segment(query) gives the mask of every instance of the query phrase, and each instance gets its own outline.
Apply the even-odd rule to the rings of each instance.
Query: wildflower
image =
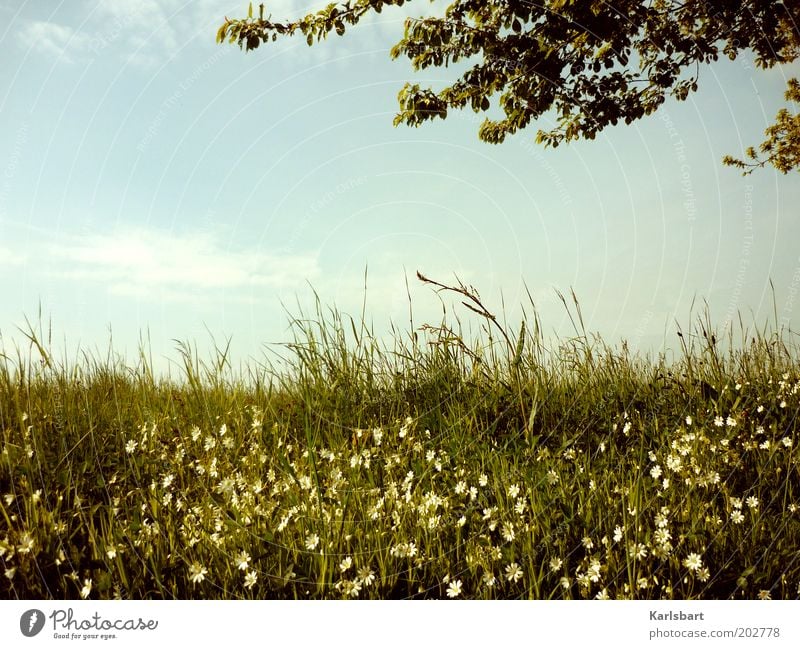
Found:
[[[761,600],[772,600],[771,595],[769,590],[760,590],[758,594],[758,598]]]
[[[247,552],[243,550],[236,556],[235,561],[238,569],[242,571],[246,571],[249,566],[249,562],[251,561],[251,557]]]
[[[374,582],[376,578],[374,573],[370,567],[363,567],[358,570],[358,578],[364,585],[369,586]]]
[[[615,528],[613,537],[614,541],[618,543],[623,537],[624,532],[624,528],[619,526],[616,526]]]
[[[466,483],[462,480],[461,479],[456,485],[454,489],[455,493],[458,495],[464,494],[466,491],[467,487]]]
[[[647,546],[641,543],[632,543],[629,547],[629,553],[630,557],[639,560],[646,558],[648,553]]]
[[[686,558],[683,563],[686,568],[693,571],[696,571],[702,568],[702,559],[700,555],[696,553],[690,553]]]
[[[651,477],[655,479],[658,479],[662,474],[662,470],[660,466],[661,465],[656,464],[651,468],[650,473]]]
[[[682,461],[680,456],[671,454],[667,458],[666,465],[671,471],[676,472],[680,471],[682,465]]]
[[[788,448],[791,447],[792,443],[792,439],[790,437],[786,436],[782,438],[781,442],[783,446]]]
[[[779,405],[780,408],[785,409],[787,405],[787,404],[785,400],[782,400]]]
[[[724,425],[724,421],[722,417],[720,416],[716,416],[714,421],[714,425],[718,427],[722,427]]]
[[[515,537],[514,529],[513,528],[513,524],[509,522],[504,523],[502,533],[504,539],[509,543],[513,541]]]
[[[662,546],[666,546],[669,542],[671,538],[671,534],[666,527],[661,527],[654,532],[654,538],[657,544]]]
[[[352,566],[353,562],[351,556],[347,556],[340,562],[339,566],[340,572],[344,573]]]
[[[245,588],[251,589],[257,582],[257,574],[255,570],[249,572],[245,575],[244,584]]]
[[[516,562],[513,562],[506,567],[505,575],[508,581],[518,582],[523,576],[523,572],[520,567]]]
[[[560,477],[554,469],[550,469],[547,475],[548,482],[551,486],[559,483]]]
[[[24,554],[32,552],[35,546],[35,542],[32,536],[28,532],[24,532],[20,537],[20,543],[17,547],[17,551],[21,554]]]
[[[764,407],[763,405],[759,405],[756,410],[757,410],[758,413],[762,413],[764,411]]]
[[[687,415],[685,419],[685,422],[687,426],[691,426],[693,421],[691,416],[689,415]]]
[[[488,478],[485,474],[481,474],[479,477],[479,484],[481,487],[485,487],[488,483]]]
[[[561,558],[557,557],[551,559],[549,563],[550,568],[552,572],[556,572],[561,569],[563,563]]]
[[[383,431],[379,428],[374,428],[373,431],[373,439],[374,443],[376,446],[380,446],[382,441],[383,433]]]
[[[560,583],[561,587],[565,590],[567,590],[571,587],[571,583],[570,578],[566,576],[562,576],[560,579]]]
[[[193,562],[190,567],[190,581],[195,584],[202,582],[204,580],[207,573],[207,569],[196,562]]]
[[[744,517],[739,509],[736,509],[731,512],[730,518],[734,524],[740,524],[744,521]]]
[[[729,416],[726,419],[726,426],[731,427],[732,427],[736,426],[736,421],[733,417]]]
[[[106,554],[109,560],[111,560],[115,559],[117,555],[117,549],[112,547],[106,551]]]
[[[742,508],[742,502],[741,498],[740,498],[735,497],[731,498],[731,505],[733,508],[740,509]]]
[[[604,587],[595,597],[595,599],[600,600],[608,600],[609,598],[606,587],[605,589]]]
[[[7,569],[6,569],[4,573],[6,578],[9,580],[12,580],[14,576],[17,569],[16,567],[12,567]]]
[[[589,580],[595,583],[599,581],[601,568],[602,566],[599,560],[595,558],[593,558],[590,563],[587,573]]]
[[[586,536],[585,538],[584,536],[581,542],[585,549],[587,550],[591,550],[594,546],[592,539],[590,537]]]
[[[753,496],[751,496],[746,499],[746,502],[749,508],[755,511],[757,511],[759,505],[759,501],[757,497]]]
[[[508,494],[511,499],[516,499],[520,493],[520,489],[518,485],[517,484],[513,484],[508,487]]]
[[[708,568],[702,567],[696,571],[696,576],[699,581],[703,582],[707,582],[710,577],[710,572]]]
[[[463,527],[466,523],[467,518],[463,515],[457,520],[456,525],[459,527]]]
[[[128,440],[126,444],[125,449],[127,454],[133,454],[135,451],[138,445],[137,441],[133,440]]]
[[[316,549],[320,541],[319,537],[316,533],[312,533],[307,536],[305,540],[305,546],[307,550],[312,551]]]
[[[605,452],[606,448],[605,442],[600,442],[600,445],[599,443],[598,447],[601,453],[604,452]]]
[[[455,598],[459,596],[461,592],[462,583],[460,579],[455,581],[451,581],[447,590],[447,596],[450,598]]]
[[[80,592],[80,595],[82,599],[88,598],[91,592],[92,588],[92,579],[85,579],[84,584]]]
[[[493,587],[496,583],[496,579],[493,573],[489,572],[484,574],[482,579],[485,586],[489,587],[489,588]]]

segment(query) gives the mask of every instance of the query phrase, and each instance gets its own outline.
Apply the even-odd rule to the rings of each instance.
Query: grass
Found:
[[[579,305],[562,298],[576,328],[575,336],[546,344],[538,318],[528,315],[513,330],[497,321],[471,286],[443,284],[419,277],[439,292],[456,295],[482,325],[481,335],[467,340],[458,319],[401,333],[384,345],[366,323],[323,308],[292,319],[294,336],[279,359],[232,371],[226,346],[205,362],[188,343],[177,346],[183,367],[180,381],[156,377],[145,354],[131,367],[112,356],[56,363],[41,330],[29,327],[30,350],[0,356],[0,594],[5,598],[706,598],[797,598],[800,591],[800,488],[797,414],[800,403],[800,375],[792,331],[714,332],[706,316],[682,333],[675,358],[640,356],[584,333]]]

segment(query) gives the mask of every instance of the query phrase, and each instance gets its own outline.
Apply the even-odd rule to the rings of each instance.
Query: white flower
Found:
[[[251,589],[256,584],[257,580],[257,574],[255,570],[254,570],[247,573],[245,577],[244,584],[246,588]]]
[[[462,583],[460,579],[455,581],[451,581],[447,590],[447,596],[450,598],[454,598],[459,596],[461,592]]]
[[[505,575],[508,581],[518,582],[523,576],[523,572],[520,567],[516,562],[513,562],[506,567]]]
[[[353,565],[352,556],[347,556],[340,562],[339,566],[340,572],[344,573]]]
[[[246,571],[249,566],[249,563],[251,559],[250,555],[244,550],[239,553],[235,559],[236,564],[238,569],[242,571]]]
[[[128,440],[126,444],[125,449],[127,454],[133,454],[137,448],[138,444],[135,440]]]
[[[305,540],[305,546],[307,550],[312,551],[316,549],[319,544],[320,540],[319,536],[315,532],[307,536]]]
[[[196,562],[190,565],[190,581],[195,584],[202,582],[204,580],[207,573],[207,569],[200,564]]]
[[[561,558],[556,557],[556,558],[551,559],[549,565],[552,572],[556,572],[561,569],[563,563]]]
[[[84,584],[80,592],[81,599],[87,599],[91,593],[92,587],[92,579],[85,579]]]
[[[683,563],[686,568],[690,570],[696,571],[702,568],[702,559],[700,555],[696,553],[690,553],[686,558]]]
[[[691,426],[693,421],[691,416],[689,415],[687,415],[685,419],[685,421],[686,425]]]
[[[746,499],[746,502],[749,508],[753,510],[757,510],[759,505],[759,501],[757,497],[753,496],[751,496]]]

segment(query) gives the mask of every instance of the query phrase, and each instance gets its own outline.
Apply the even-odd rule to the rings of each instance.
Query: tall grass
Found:
[[[457,316],[395,335],[383,344],[362,315],[358,321],[317,302],[314,314],[292,316],[293,339],[278,358],[233,372],[226,343],[207,361],[188,343],[180,343],[181,379],[158,378],[145,352],[132,366],[109,354],[56,362],[42,328],[28,327],[29,348],[0,356],[0,590],[6,598],[437,598],[796,598],[800,592],[800,486],[797,424],[800,384],[797,350],[792,331],[714,331],[706,314],[679,333],[681,346],[673,358],[640,355],[586,333],[577,301],[561,298],[576,327],[572,337],[546,342],[534,308],[512,329],[487,309],[472,286],[444,284],[419,276],[436,290],[457,297],[483,330],[468,338]]]

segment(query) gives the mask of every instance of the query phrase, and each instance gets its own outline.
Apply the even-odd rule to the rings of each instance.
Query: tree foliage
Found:
[[[794,0],[616,0],[609,2],[598,0],[453,0],[441,16],[406,20],[402,39],[391,49],[391,58],[408,57],[416,71],[463,61],[468,68],[450,85],[438,91],[407,82],[398,95],[400,109],[394,122],[415,126],[435,117],[446,118],[448,110],[470,107],[477,112],[490,113],[478,128],[481,140],[496,144],[546,114],[556,119],[554,128],[538,129],[537,142],[554,147],[579,138],[592,139],[607,126],[623,122],[627,124],[654,112],[670,96],[682,101],[697,89],[700,66],[724,56],[733,59],[749,50],[757,66],[767,68],[796,60],[800,52],[800,3]],[[294,20],[274,22],[261,4],[255,17],[251,6],[246,19],[226,19],[217,32],[217,41],[235,43],[248,51],[281,37],[303,35],[310,46],[334,32],[340,36],[366,16],[387,6],[400,6],[411,0],[346,0]],[[783,110],[767,132],[768,140],[760,148],[766,159],[751,154],[752,164],[726,157],[725,163],[748,168],[768,163],[785,172],[798,166],[798,116]],[[797,81],[792,80],[786,97],[797,102]]]

